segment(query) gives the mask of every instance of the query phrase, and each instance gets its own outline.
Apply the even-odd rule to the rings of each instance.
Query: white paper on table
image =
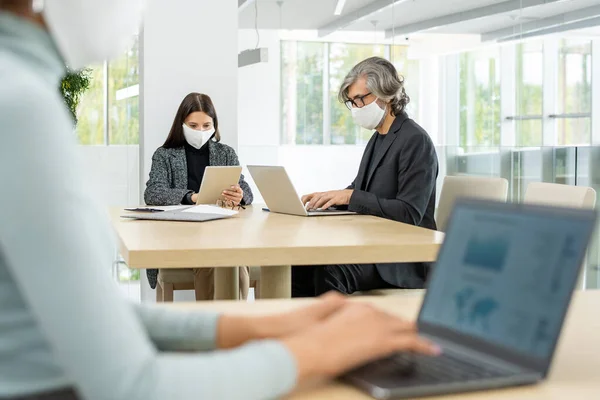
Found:
[[[175,211],[181,209],[187,208],[190,206],[184,205],[176,205],[172,206],[151,206],[141,207],[125,208],[126,211],[138,211],[138,209],[142,209],[146,208],[155,210],[170,211]]]
[[[209,205],[195,205],[197,206],[190,207],[182,211],[187,213],[210,214],[214,214],[226,216],[232,216],[238,214],[238,212],[234,210],[227,209],[215,206]]]
[[[190,206],[184,205],[176,205],[172,206],[167,206],[149,207],[155,209],[160,209],[164,211],[173,211],[186,208]]]

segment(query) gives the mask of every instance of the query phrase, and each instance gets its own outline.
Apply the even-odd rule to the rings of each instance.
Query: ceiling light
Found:
[[[268,48],[255,48],[257,49],[245,50],[238,54],[238,68],[246,66],[260,63],[264,63],[268,62]]]
[[[342,14],[342,13],[346,0],[337,0],[337,3],[335,8],[334,15],[338,16]]]

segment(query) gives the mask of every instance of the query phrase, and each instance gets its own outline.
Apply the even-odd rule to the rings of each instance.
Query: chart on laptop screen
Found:
[[[423,321],[438,324],[543,358],[547,357],[560,329],[562,308],[570,295],[570,284],[577,275],[579,257],[587,242],[587,225],[585,221],[560,217],[546,218],[536,215],[518,215],[490,210],[467,209],[463,207],[456,212],[433,278],[430,284],[428,298],[421,315]]]

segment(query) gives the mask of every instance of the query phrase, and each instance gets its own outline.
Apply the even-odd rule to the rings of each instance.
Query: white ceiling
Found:
[[[356,15],[357,10],[378,0],[347,0],[342,15],[338,17],[333,14],[337,0],[284,0],[280,10],[276,0],[255,0],[240,12],[240,28],[254,28],[255,20],[255,7],[258,7],[258,28],[265,29],[315,30],[325,27],[340,18]],[[348,31],[365,31],[384,30],[396,26],[425,22],[433,18],[442,17],[508,1],[509,0],[403,0],[393,6],[374,13],[343,28]],[[516,32],[520,31],[519,24],[546,18],[560,16],[571,11],[599,5],[600,0],[564,0],[559,2],[502,13],[477,19],[472,19],[431,29],[424,31],[434,33],[479,34],[513,26]],[[599,29],[589,29],[588,32],[597,32]]]
[[[562,15],[568,12],[593,6],[600,4],[600,0],[572,0],[568,1],[553,3],[541,6],[532,7],[469,21],[464,23],[449,25],[430,32],[449,33],[483,33],[513,26],[516,34],[520,31],[520,25],[533,21]]]
[[[584,29],[583,29],[576,31],[573,32],[576,33],[576,34],[586,36],[600,36],[600,26],[597,27]]]

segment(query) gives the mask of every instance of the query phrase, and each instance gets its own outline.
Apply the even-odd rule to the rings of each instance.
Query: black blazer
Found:
[[[375,154],[372,154],[377,132],[371,138],[365,150],[356,179],[348,188],[354,190],[348,209],[358,213],[372,215],[435,230],[436,226],[434,217],[436,189],[436,181],[438,173],[438,162],[435,148],[427,132],[414,121],[408,117],[406,113],[401,113],[394,121],[388,133]],[[429,268],[429,263],[405,263],[403,264],[376,264],[377,270],[385,281],[395,286],[405,288],[423,288]],[[375,164],[374,168],[370,168],[372,157]]]

